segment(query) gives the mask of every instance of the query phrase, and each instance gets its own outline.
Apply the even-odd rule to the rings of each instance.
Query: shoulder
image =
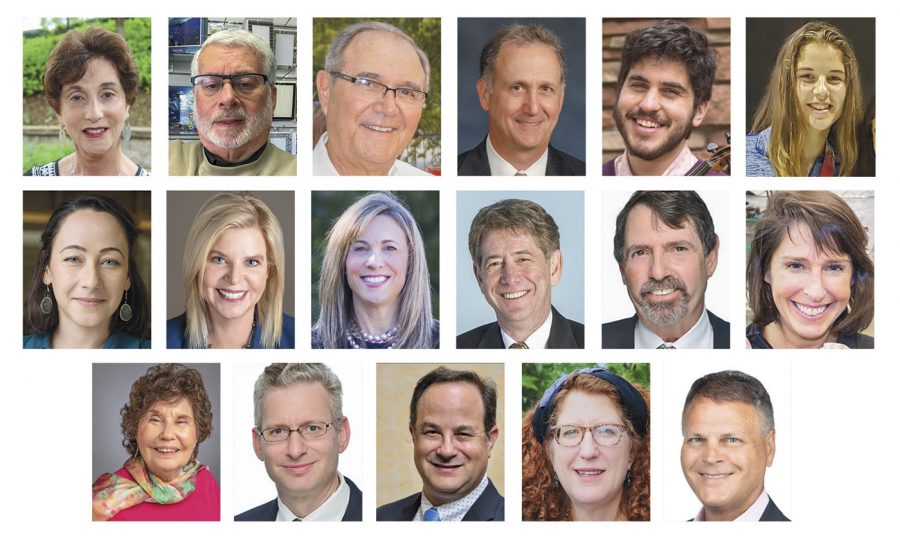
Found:
[[[184,335],[186,327],[186,314],[183,313],[167,321],[166,326],[166,336],[167,348],[185,348],[185,339]]]
[[[23,349],[50,349],[50,335],[43,333],[37,333],[39,334],[25,335],[23,339]]]
[[[760,518],[760,521],[785,521],[789,522],[791,520],[786,517],[784,513],[781,511],[770,497],[769,502]]]
[[[137,337],[128,333],[122,332],[118,332],[110,335],[105,342],[103,346],[104,349],[147,349],[151,348],[151,341],[148,339]]]
[[[602,349],[634,349],[634,331],[637,320],[636,314],[631,317],[602,324]]]
[[[138,164],[137,169],[135,176],[150,176],[149,171],[148,171],[139,165]]]
[[[470,330],[457,336],[456,339],[457,348],[466,349],[478,348],[482,340],[487,333],[491,331],[500,328],[495,321]],[[497,340],[501,340],[498,332]]]
[[[613,158],[604,163],[602,167],[602,173],[601,171],[602,176],[616,176],[615,165],[615,158]]]
[[[634,316],[622,319],[614,321],[608,322],[602,324],[602,332],[605,333],[608,331],[616,332],[622,330],[633,330],[636,321]]]
[[[440,324],[439,320],[435,319],[432,323],[431,333],[432,335],[432,343],[431,348],[438,349],[440,346]]]
[[[284,176],[293,176],[297,174],[297,157],[277,147],[270,142],[267,147],[263,157],[261,157],[261,164],[262,168],[261,175]]]
[[[346,476],[344,476],[344,480],[347,484],[350,490],[350,497],[347,508],[341,521],[362,521],[362,492],[354,482]]]
[[[707,314],[709,318],[711,327],[713,328],[714,343],[713,348],[720,349],[725,349],[729,348],[730,342],[730,323],[717,316],[711,311],[707,309]]]
[[[276,519],[278,510],[277,499],[273,499],[273,500],[234,516],[234,521],[273,521]]]
[[[295,348],[295,318],[283,312],[282,319],[282,330],[278,348],[282,349],[290,349]]]
[[[421,170],[410,164],[401,160],[395,160],[396,176],[433,176],[426,171]]]
[[[480,144],[473,148],[458,155],[457,164],[458,175],[490,175],[490,167],[488,162],[486,144],[486,137]]]
[[[586,167],[585,162],[571,155],[549,145],[548,158],[548,162],[554,162],[554,164],[548,163],[548,174],[564,176],[584,176],[586,173]],[[550,174],[551,164],[555,171]]]
[[[402,499],[381,506],[376,509],[376,521],[409,521],[413,519],[420,503],[421,493],[416,493]]]
[[[505,499],[497,490],[492,481],[488,478],[488,486],[476,501],[463,519],[463,521],[505,521]]]
[[[853,349],[874,349],[874,337],[860,333],[852,335],[838,337],[838,343],[844,344]]]
[[[319,332],[317,328],[313,328],[311,331],[311,349],[324,349],[324,343],[320,336]]]
[[[53,162],[48,163],[41,166],[35,166],[25,172],[23,176],[58,176],[58,160]]]
[[[206,160],[202,154],[202,146],[200,141],[195,141],[173,140],[169,145],[169,175],[176,175],[180,176],[191,175],[198,175],[200,165]]]
[[[750,344],[752,349],[772,349],[772,347],[763,336],[762,331],[755,323],[750,323],[745,330],[745,337]]]
[[[746,135],[746,168],[748,176],[776,176],[768,156],[769,136],[770,138],[771,128],[767,128],[761,132],[753,134]]]

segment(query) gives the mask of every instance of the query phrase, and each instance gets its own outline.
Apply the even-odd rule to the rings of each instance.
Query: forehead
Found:
[[[843,53],[838,49],[832,45],[826,43],[816,42],[811,42],[802,47],[798,56],[798,69],[805,69],[803,68],[834,70],[844,71],[843,58]]]
[[[528,232],[508,229],[492,230],[486,233],[481,243],[482,257],[508,252],[514,252],[527,251],[535,253],[542,253],[536,238]]]
[[[187,398],[182,396],[173,401],[174,400],[159,400],[155,402],[147,408],[147,412],[154,412],[164,414],[169,414],[179,416],[183,416],[185,415],[193,417],[193,408],[190,402]]]
[[[484,407],[482,399],[478,389],[474,384],[467,382],[446,382],[430,385],[422,395],[417,406],[417,423],[420,425],[424,423],[434,423],[439,425],[456,426],[466,425],[479,428],[483,425]]]
[[[600,423],[624,423],[621,413],[610,398],[605,395],[577,390],[573,390],[567,393],[557,408],[557,424],[564,424],[592,425]]]
[[[224,229],[215,240],[211,248],[218,251],[225,252],[241,252],[256,253],[260,251],[264,254],[266,247],[265,238],[259,227],[233,227]]]
[[[263,395],[261,403],[263,422],[282,423],[308,421],[327,421],[331,413],[331,403],[330,398],[324,386],[319,382],[299,382],[288,386],[269,389]]]
[[[703,396],[692,401],[685,413],[683,424],[686,433],[703,433],[716,434],[735,433],[754,434],[760,432],[761,428],[758,414],[755,407],[748,403],[733,401],[715,401]]]
[[[817,247],[810,227],[804,223],[795,223],[788,227],[781,239],[774,253],[774,257],[785,256],[803,256],[812,259],[833,259],[846,258],[847,254],[829,250],[827,246],[821,248]]]
[[[89,84],[98,85],[111,82],[120,85],[118,72],[113,64],[107,59],[101,57],[97,57],[88,61],[84,74],[79,81],[73,81],[63,84],[64,89],[74,86],[85,86]]]
[[[381,240],[390,239],[394,241],[401,241],[405,242],[406,238],[404,231],[396,220],[388,215],[382,214],[373,218],[359,234],[357,239],[366,240],[374,240],[370,238]]]
[[[355,36],[343,52],[342,64],[339,69],[346,72],[350,75],[358,75],[362,73],[374,74],[384,81],[394,82],[397,84],[409,82],[424,86],[425,73],[420,60],[414,49],[405,39],[387,32],[375,31],[365,31]]]
[[[536,79],[558,82],[562,76],[562,72],[558,57],[555,51],[551,46],[541,43],[522,43],[508,42],[502,45],[496,59],[495,70],[497,76],[507,78]]]
[[[688,72],[683,62],[655,57],[646,57],[633,63],[628,74],[628,78],[638,76],[656,85],[669,84],[678,84],[692,92],[692,88]]]
[[[691,219],[686,219],[680,228],[671,228],[649,207],[645,205],[637,205],[629,211],[626,222],[624,236],[625,245],[661,243],[665,243],[675,239],[688,240],[699,244],[699,235]]]
[[[260,72],[262,68],[262,59],[251,49],[241,46],[231,46],[216,43],[208,46],[199,54],[198,67],[200,73],[212,73],[229,74],[245,72]]]
[[[53,246],[61,244],[65,245],[76,244],[83,246],[88,246],[92,244],[101,244],[105,247],[114,246],[124,251],[127,243],[125,232],[118,220],[112,215],[106,212],[96,211],[89,209],[81,209],[71,213],[62,222],[54,237]]]

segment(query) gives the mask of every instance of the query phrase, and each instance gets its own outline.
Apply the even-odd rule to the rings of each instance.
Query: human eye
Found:
[[[510,90],[514,92],[521,92],[524,90],[524,86],[520,84],[514,84],[510,86]]]
[[[723,439],[723,443],[730,445],[737,445],[742,443],[742,441],[739,437],[735,437],[734,436],[730,437],[727,437]]]
[[[838,263],[834,263],[826,266],[825,270],[840,273],[844,271],[845,271],[846,267],[844,264]]]
[[[791,271],[800,271],[804,269],[805,267],[802,263],[798,262],[788,262],[786,263],[785,264],[785,268]]]
[[[281,427],[275,427],[273,428],[269,428],[263,431],[269,437],[273,437],[277,438],[279,437],[283,437],[288,434],[288,429]]]
[[[225,262],[225,258],[219,255],[214,255],[210,257],[210,262],[216,264],[224,264]]]
[[[575,426],[569,425],[560,427],[559,433],[560,437],[565,438],[569,438],[578,436],[581,432],[581,428]]]
[[[459,431],[455,433],[456,438],[461,441],[466,441],[471,439],[475,436],[473,432],[467,431]]]
[[[101,265],[112,266],[119,266],[121,263],[118,259],[114,258],[105,258],[100,261]]]
[[[703,437],[694,436],[686,439],[686,443],[690,445],[698,445],[702,444],[704,441]]]
[[[396,88],[395,91],[397,95],[401,97],[410,98],[415,97],[416,92],[412,89],[406,88]]]
[[[365,78],[356,78],[355,85],[361,88],[366,89],[371,89],[377,87],[378,83],[372,80]]]
[[[71,264],[77,264],[81,262],[81,258],[78,256],[73,255],[71,256],[67,256],[63,258],[63,262]]]
[[[609,425],[596,426],[593,430],[597,436],[606,437],[613,437],[619,434],[619,428],[615,426]]]
[[[308,434],[311,436],[315,436],[324,432],[325,428],[324,424],[313,423],[307,425],[303,428],[303,432]]]
[[[206,77],[200,79],[199,83],[202,89],[209,92],[213,92],[217,91],[221,89],[223,85],[223,80],[217,77]]]
[[[79,104],[85,101],[86,97],[82,93],[78,92],[74,93],[71,93],[67,100],[73,103]]]
[[[644,249],[636,249],[631,252],[631,257],[633,258],[640,257],[646,255],[647,251]]]
[[[255,258],[251,258],[247,260],[247,265],[251,267],[257,267],[261,265],[263,265],[262,264],[261,260]]]

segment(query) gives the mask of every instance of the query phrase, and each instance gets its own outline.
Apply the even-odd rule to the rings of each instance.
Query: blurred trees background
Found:
[[[603,368],[624,378],[633,384],[641,384],[649,393],[650,389],[650,363],[598,363],[594,364],[574,363],[523,363],[522,368],[522,410],[523,414],[529,411],[543,396],[545,390],[551,386],[556,379],[577,369],[594,367]]]

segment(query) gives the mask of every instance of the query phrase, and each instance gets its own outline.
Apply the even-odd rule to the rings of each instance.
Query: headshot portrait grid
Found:
[[[731,18],[715,18],[677,20],[603,18],[603,176],[679,176],[730,175],[730,148],[728,136],[730,131],[731,39]],[[718,147],[713,153],[708,150],[710,144]]]
[[[488,175],[567,176],[585,175],[585,18],[459,18],[458,23],[458,148],[459,152],[457,170],[460,176]]]
[[[503,364],[380,364],[376,365],[377,383],[377,476],[376,521],[502,521],[505,517],[505,477],[504,472],[505,440],[505,382]]]
[[[294,193],[290,191],[231,192],[169,191],[167,195],[167,307],[166,346],[171,349],[192,348],[294,348]]]
[[[232,433],[234,437],[233,448],[234,503],[232,511],[236,521],[362,521],[363,502],[361,490],[365,482],[363,468],[364,456],[363,393],[362,370],[353,364],[341,363],[326,365],[318,363],[254,363],[235,364]]]
[[[313,18],[313,26],[313,158],[312,174],[316,176],[420,176],[441,174],[441,21],[437,18],[351,19]]]
[[[220,486],[222,479],[220,451],[221,413],[219,364],[193,364],[93,363],[92,368],[93,403],[92,410],[92,477],[93,482],[92,521],[220,521]]]
[[[297,18],[169,18],[168,169],[170,176],[292,176],[297,174],[296,56]]]
[[[649,363],[585,364],[559,363],[527,363],[522,365],[522,518],[526,521],[649,521],[651,517],[650,494],[650,369]]]
[[[311,195],[312,329],[312,348],[359,349],[438,348],[440,336],[439,318],[439,191],[362,192],[358,191],[313,191]]]
[[[584,349],[584,330],[584,260],[584,193],[579,191],[525,191],[509,192],[487,191],[458,191],[456,224],[457,348],[553,348]]]
[[[23,41],[23,147],[25,176],[147,176],[151,163],[150,125],[151,113],[150,89],[151,75],[151,18],[61,19],[44,18],[39,25],[31,23],[39,19],[26,19]]]
[[[704,359],[692,361],[689,365],[667,364],[664,368],[665,393],[663,399],[664,420],[657,416],[656,423],[663,422],[664,446],[661,450],[663,479],[661,483],[665,521],[787,521],[792,518],[792,452],[794,435],[792,413],[792,363],[788,360],[755,360],[751,363],[736,361],[725,363],[721,360]],[[698,388],[684,417],[682,414],[689,392],[695,384]],[[771,405],[771,417],[767,412],[764,395],[768,395]],[[701,381],[705,375],[714,375]]]
[[[730,341],[730,306],[729,281],[732,275],[730,253],[736,247],[730,247],[729,193],[721,190],[697,191],[605,191],[601,203],[602,224],[599,231],[602,263],[600,295],[603,324],[602,348],[676,348],[728,348]]]
[[[151,198],[148,191],[87,193],[71,191],[24,191],[23,196],[23,345],[24,349],[75,348],[151,348],[150,296],[151,260],[150,256]]]

